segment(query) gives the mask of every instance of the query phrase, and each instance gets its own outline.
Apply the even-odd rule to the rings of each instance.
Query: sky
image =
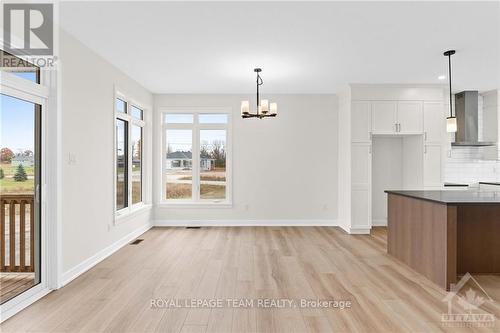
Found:
[[[190,130],[167,129],[167,143],[173,151],[192,151],[192,131]],[[211,151],[211,144],[215,141],[222,141],[225,145],[226,137],[226,130],[200,130],[200,141],[202,145],[205,145],[205,148],[209,151]]]
[[[7,147],[16,153],[21,149],[34,151],[34,104],[29,102],[18,99],[0,93],[0,131],[0,148]]]
[[[187,129],[167,129],[167,143],[173,151],[192,151],[192,131]],[[202,145],[205,145],[205,149],[211,151],[212,147],[211,143],[215,141],[222,141],[225,145],[226,137],[226,130],[200,130],[200,141]],[[225,124],[228,122],[228,118],[227,114],[198,114],[198,122],[201,124]],[[175,124],[192,124],[195,118],[193,114],[178,114],[172,113],[165,115],[165,122]]]

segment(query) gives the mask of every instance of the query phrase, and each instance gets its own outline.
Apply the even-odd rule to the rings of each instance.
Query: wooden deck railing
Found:
[[[7,194],[5,195],[0,195],[0,272],[34,272],[34,246],[35,240],[34,229],[34,195]]]

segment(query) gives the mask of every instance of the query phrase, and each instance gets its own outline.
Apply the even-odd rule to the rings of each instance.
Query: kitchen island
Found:
[[[467,191],[385,191],[388,195],[388,253],[395,257],[443,288],[450,291],[450,285],[457,282],[457,275],[462,275],[468,272],[472,274],[500,274],[500,192],[486,192],[466,190]]]

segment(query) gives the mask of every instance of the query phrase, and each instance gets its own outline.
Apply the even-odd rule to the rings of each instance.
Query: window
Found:
[[[36,66],[3,50],[0,50],[0,67],[1,71],[8,72],[16,76],[30,81],[39,84],[40,82],[40,69]]]
[[[116,211],[125,211],[143,202],[143,172],[144,168],[143,163],[143,139],[144,131],[143,110],[137,106],[131,104],[127,99],[120,96],[116,98],[115,103],[116,128],[115,132],[116,138],[115,146],[116,152],[115,170],[116,180],[115,196],[116,200]]]
[[[230,170],[230,113],[189,113],[167,112],[163,114],[164,123],[163,128],[164,156],[162,164],[163,166],[162,201],[169,203],[231,203]]]
[[[117,119],[116,122],[116,206],[117,210],[119,210],[128,207],[128,191],[127,187],[128,183],[127,181],[128,177],[128,155],[127,142],[128,122],[121,119]]]
[[[131,146],[132,144],[132,204],[136,204],[142,202],[142,138],[142,127],[134,124],[132,127]]]

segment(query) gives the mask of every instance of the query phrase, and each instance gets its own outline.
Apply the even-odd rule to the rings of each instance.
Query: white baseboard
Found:
[[[368,225],[364,226],[360,226],[352,227],[351,228],[350,223],[340,223],[340,220],[338,226],[347,233],[350,234],[354,235],[361,234],[370,234],[371,230],[371,226]]]
[[[332,220],[304,219],[292,220],[294,219],[287,220],[283,219],[273,220],[242,219],[240,220],[157,220],[153,221],[153,226],[166,227],[181,227],[194,226],[217,227],[225,227],[270,226],[338,226],[337,221],[333,219]]]
[[[62,274],[61,284],[59,288],[67,284],[97,264],[108,257],[133,240],[142,234],[150,229],[153,225],[149,223],[141,227],[128,234],[109,246],[99,251],[99,252]]]
[[[372,226],[387,226],[387,220],[385,219],[373,219],[372,222]]]
[[[354,235],[359,235],[370,234],[371,230],[371,226],[359,226],[355,227],[349,227],[348,233]]]

